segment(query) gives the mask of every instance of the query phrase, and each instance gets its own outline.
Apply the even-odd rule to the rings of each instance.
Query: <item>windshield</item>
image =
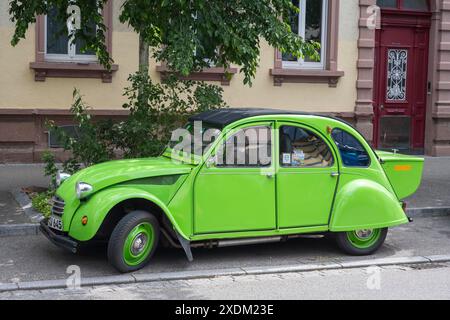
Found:
[[[200,121],[186,123],[185,127],[174,130],[171,135],[171,139],[165,151],[165,155],[169,150],[173,155],[174,151],[178,156],[180,153],[184,154],[188,154],[197,156],[201,156],[208,151],[211,146],[221,133],[221,130]]]

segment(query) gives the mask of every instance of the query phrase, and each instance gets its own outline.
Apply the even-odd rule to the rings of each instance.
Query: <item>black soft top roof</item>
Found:
[[[316,116],[327,117],[327,116],[316,114],[304,112],[288,111],[275,109],[253,108],[228,108],[224,109],[220,109],[208,111],[189,117],[189,121],[201,121],[218,128],[222,128],[239,120],[257,116],[274,115],[311,115]],[[329,117],[343,122],[343,120],[337,118]]]

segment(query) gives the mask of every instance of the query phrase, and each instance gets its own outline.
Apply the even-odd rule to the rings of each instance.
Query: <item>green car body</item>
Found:
[[[97,240],[108,241],[115,227],[126,214],[135,210],[143,210],[151,213],[157,218],[163,235],[173,244],[182,246],[190,257],[190,247],[198,244],[215,243],[222,240],[257,239],[267,239],[305,234],[346,233],[350,242],[356,230],[381,230],[409,222],[402,205],[402,200],[414,193],[420,184],[424,159],[415,157],[373,150],[360,133],[348,124],[337,119],[316,115],[269,112],[251,113],[241,110],[242,115],[230,123],[226,122],[218,138],[202,156],[175,153],[168,147],[160,157],[106,162],[82,170],[62,182],[56,193],[56,203],[65,204],[61,209],[62,231],[56,231],[41,222],[41,230],[55,243],[75,251],[78,246]],[[221,167],[208,163],[218,151],[221,142],[244,127],[266,126],[271,128],[271,164],[262,170],[258,167]],[[285,167],[280,162],[280,128],[284,126],[297,127],[307,130],[324,141],[332,154],[333,161],[326,167]],[[346,166],[336,143],[332,137],[333,130],[341,130],[354,137],[364,149],[368,157],[366,166]],[[87,183],[90,187],[79,200],[75,191],[78,182]]]

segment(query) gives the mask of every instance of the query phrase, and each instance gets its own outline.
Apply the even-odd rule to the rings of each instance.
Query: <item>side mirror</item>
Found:
[[[210,156],[206,162],[206,167],[209,168],[215,167],[217,162],[216,161],[216,156]]]

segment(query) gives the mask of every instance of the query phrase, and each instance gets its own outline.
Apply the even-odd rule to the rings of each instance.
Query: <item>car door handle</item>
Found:
[[[339,177],[340,175],[340,173],[338,172],[332,172],[331,175],[331,177]]]
[[[273,179],[274,177],[274,173],[266,173],[265,176],[269,179]]]

